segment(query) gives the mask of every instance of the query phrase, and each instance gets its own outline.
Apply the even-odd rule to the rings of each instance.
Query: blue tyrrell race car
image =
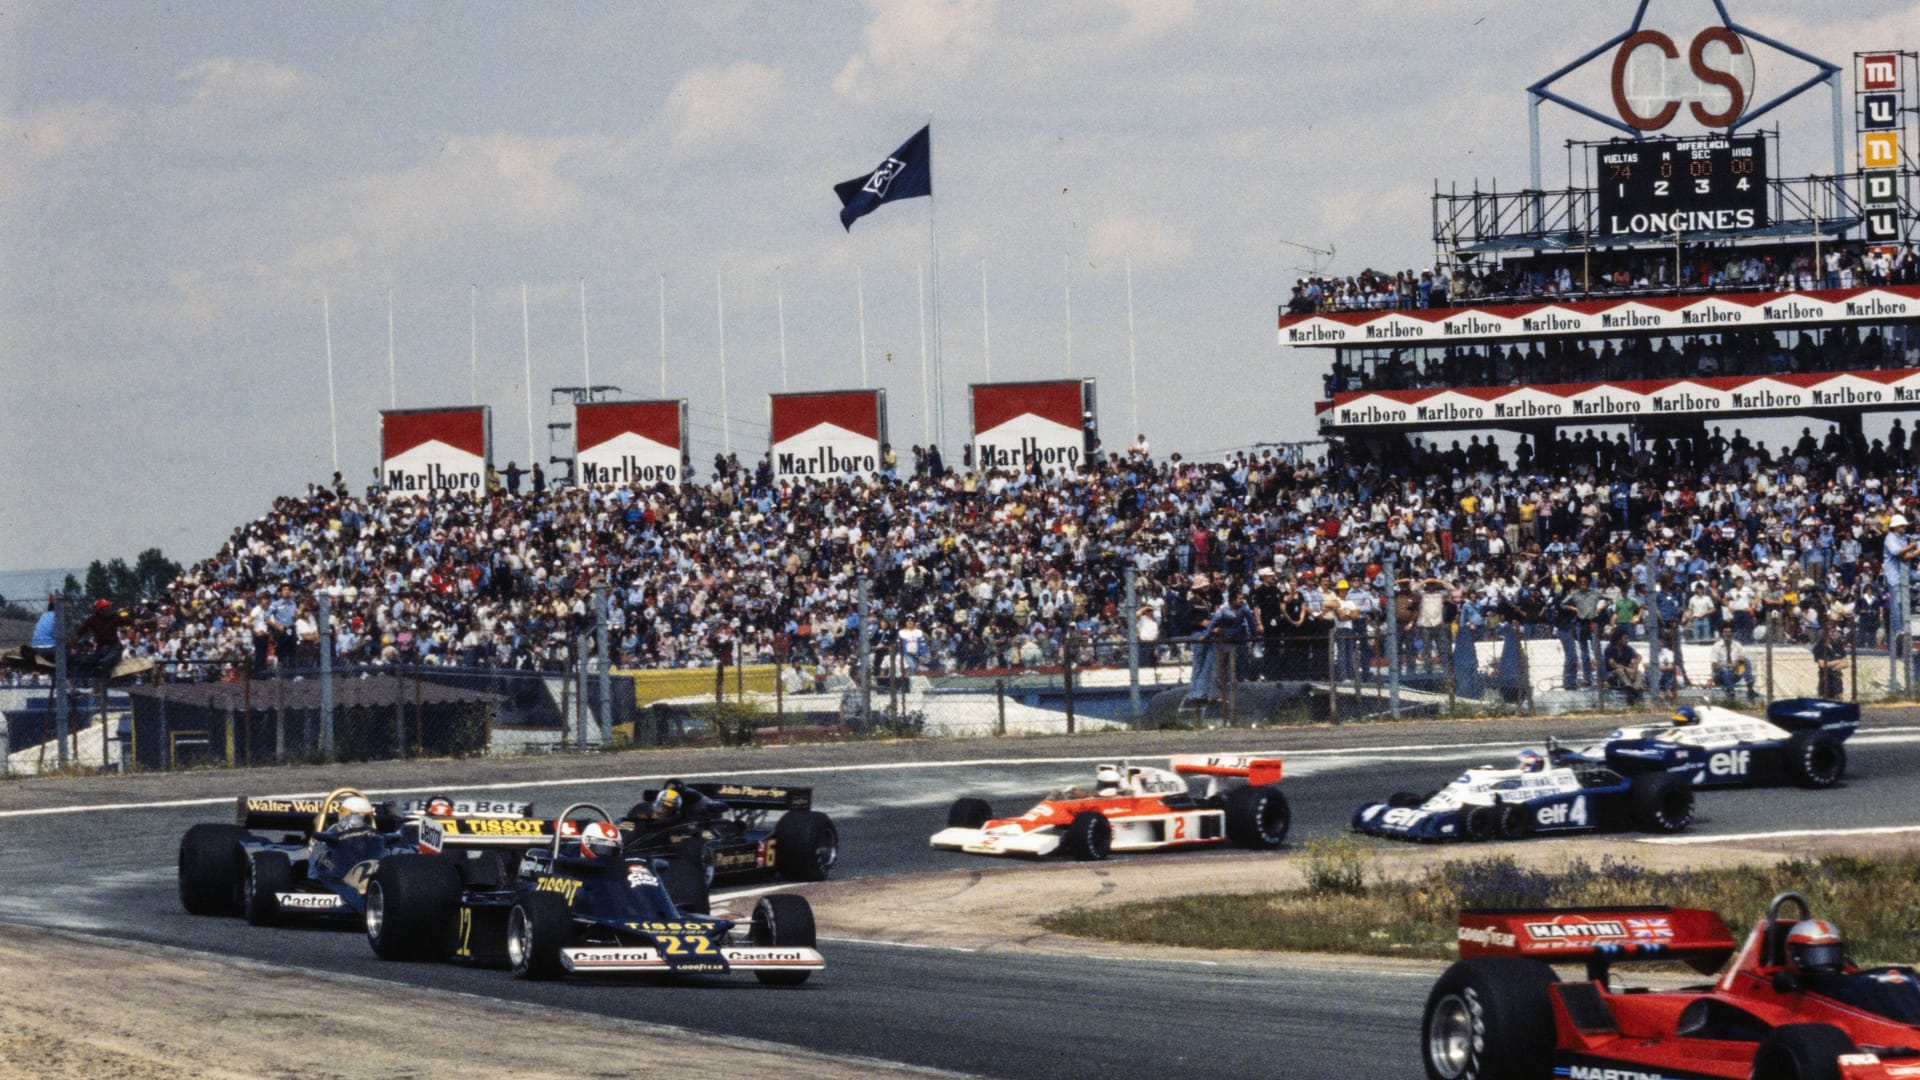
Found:
[[[1629,777],[1566,751],[1554,750],[1549,755],[1527,750],[1515,768],[1475,767],[1426,797],[1408,793],[1396,793],[1385,802],[1365,804],[1356,811],[1350,824],[1354,831],[1396,839],[1432,842],[1466,840],[1516,839],[1530,835],[1596,830],[1674,833],[1686,829],[1693,818],[1693,793],[1684,776],[1652,773]]]

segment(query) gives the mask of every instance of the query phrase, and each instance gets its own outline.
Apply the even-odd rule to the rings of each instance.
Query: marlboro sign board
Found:
[[[659,401],[583,403],[576,406],[575,423],[577,474],[582,484],[644,487],[659,484],[678,485],[683,482],[688,430],[685,399]]]
[[[776,478],[819,478],[849,476],[871,476],[880,472],[881,448],[887,441],[885,393],[882,389],[770,395],[771,455]]]
[[[1094,380],[1073,380],[980,384],[971,387],[975,463],[983,470],[1023,471],[1036,464],[1041,471],[1078,471],[1087,459],[1088,446],[1096,433]]]
[[[398,494],[465,494],[484,497],[491,456],[490,409],[486,406],[382,411],[382,478],[388,491]]]

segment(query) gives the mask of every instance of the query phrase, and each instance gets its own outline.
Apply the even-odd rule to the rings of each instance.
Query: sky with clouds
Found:
[[[20,0],[0,11],[0,492],[0,569],[69,566],[158,546],[182,562],[210,556],[233,527],[331,472],[336,432],[341,470],[359,488],[376,464],[379,409],[403,407],[491,404],[496,462],[547,453],[548,389],[591,377],[642,398],[661,395],[663,281],[667,396],[690,399],[696,466],[727,442],[747,461],[765,451],[767,394],[782,389],[781,317],[790,390],[859,386],[863,317],[870,384],[887,388],[894,445],[924,443],[920,288],[944,373],[948,459],[958,460],[971,381],[1095,376],[1106,442],[1129,442],[1135,414],[1158,451],[1208,455],[1265,441],[1311,438],[1322,356],[1275,345],[1274,314],[1293,279],[1315,262],[1344,272],[1430,263],[1429,194],[1440,183],[1522,185],[1528,169],[1525,86],[1626,26],[1632,0],[1561,4],[1474,0],[1350,0],[1340,5],[1142,0],[576,3],[137,4]],[[1728,0],[1735,20],[1845,66],[1856,50],[1920,45],[1917,0]],[[936,198],[888,206],[843,232],[831,186],[866,171],[932,117]],[[1779,110],[1783,175],[1831,171],[1830,102],[1823,89]],[[1606,136],[1593,122],[1553,108],[1542,114],[1548,186],[1565,182],[1564,140]],[[1652,0],[1649,21],[1694,28],[1713,16],[1708,0]],[[1763,96],[1808,73],[1775,54],[1758,65]],[[330,328],[338,423],[330,422],[326,375]],[[1561,88],[1599,102],[1597,76]]]

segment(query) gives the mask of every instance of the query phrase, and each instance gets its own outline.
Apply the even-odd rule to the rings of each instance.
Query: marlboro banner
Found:
[[[1778,293],[1738,293],[1684,297],[1645,297],[1472,307],[1333,312],[1279,317],[1280,345],[1327,347],[1414,344],[1451,344],[1482,340],[1619,333],[1715,332],[1719,330],[1833,322],[1852,323],[1920,318],[1920,285]]]
[[[656,484],[679,485],[684,479],[683,465],[687,451],[687,403],[683,400],[583,403],[575,407],[575,425],[577,473],[583,485],[651,486]]]
[[[491,457],[490,407],[482,406],[402,410],[382,410],[382,478],[389,492],[401,494],[445,493],[484,496]]]
[[[1817,413],[1828,410],[1912,409],[1920,405],[1920,369],[1897,369],[1656,380],[1342,393],[1317,406],[1322,428],[1400,428],[1412,430],[1442,426],[1499,426],[1508,422],[1541,420],[1591,424],[1635,421],[1666,416]]]
[[[859,390],[851,391],[770,395],[771,454],[776,478],[815,478],[876,475],[881,469],[881,449],[887,440],[885,390]]]
[[[1022,471],[1037,464],[1041,471],[1078,471],[1086,460],[1088,447],[1095,433],[1094,381],[1090,379],[972,385],[971,396],[975,464],[982,470]]]

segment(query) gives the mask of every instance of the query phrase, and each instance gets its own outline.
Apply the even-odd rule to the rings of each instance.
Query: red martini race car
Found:
[[[977,798],[959,798],[949,810],[948,827],[932,835],[931,846],[975,854],[1041,857],[1061,851],[1079,860],[1103,860],[1114,852],[1132,852],[1226,844],[1255,849],[1277,849],[1284,841],[1290,825],[1290,808],[1278,785],[1283,764],[1279,759],[1242,756],[1179,755],[1170,760],[1171,769],[1107,764],[1097,766],[1093,784],[1054,791],[1020,817],[995,819],[987,802]],[[1189,777],[1206,777],[1203,794],[1193,794]],[[1241,778],[1248,782],[1222,790],[1221,778]]]
[[[1741,946],[1714,911],[1668,907],[1462,911],[1457,928],[1461,959],[1446,971],[1429,994],[1421,1032],[1426,1074],[1432,1080],[1529,1080],[1562,1077],[1589,1080],[1864,1080],[1920,1076],[1920,979],[1910,967],[1857,968],[1847,957],[1844,942],[1832,924],[1812,918],[1806,899],[1792,892],[1777,895]],[[1608,977],[1610,964],[1621,961],[1678,961],[1706,975],[1729,963],[1711,985],[1671,991],[1616,989]],[[1586,980],[1561,982],[1549,964],[1584,963]]]

